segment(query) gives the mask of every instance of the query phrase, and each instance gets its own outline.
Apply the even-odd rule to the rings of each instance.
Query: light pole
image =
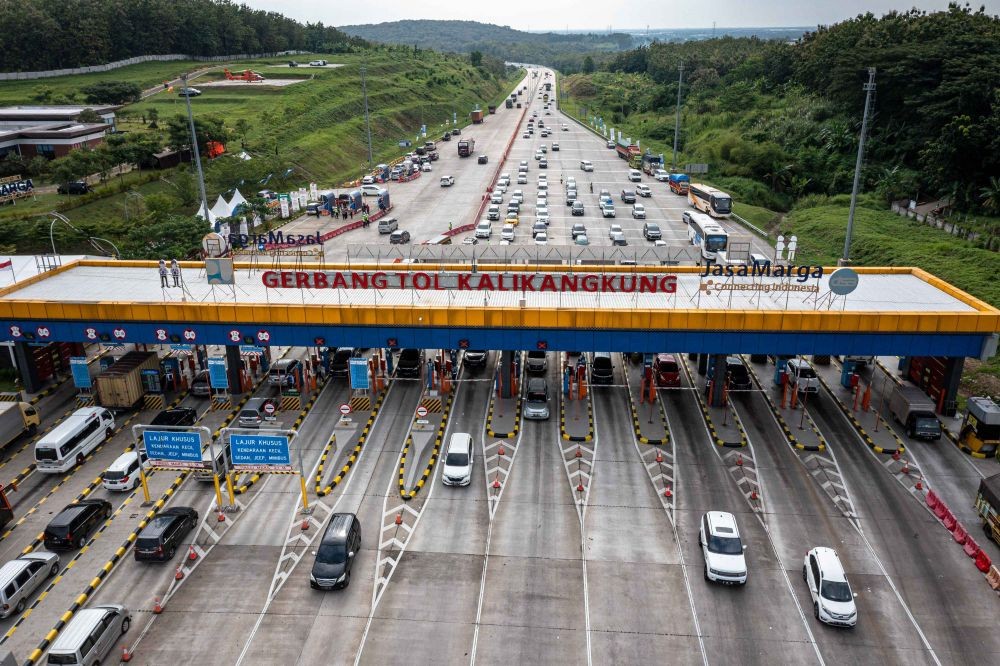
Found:
[[[682,62],[679,66],[678,90],[675,117],[675,130],[673,146],[673,154],[671,168],[672,172],[676,168],[679,134],[679,129],[681,102],[681,92],[684,66]]]
[[[182,91],[186,104],[192,148],[195,160],[201,199],[201,210],[206,221],[209,222],[209,211],[203,173],[195,128],[191,106],[188,86],[187,75],[182,73],[181,79],[183,86]]]
[[[868,71],[869,77],[863,88],[866,92],[865,102],[854,176],[847,229],[842,259],[838,260],[838,265],[845,266],[849,264],[850,256],[850,250],[857,199],[860,183],[860,179],[871,99],[876,87],[874,81],[876,70],[873,66]]]
[[[366,88],[366,68],[362,66],[360,69],[363,95],[364,101],[364,108],[367,137],[368,155],[368,166],[370,170],[373,166],[373,159],[372,144],[370,124],[368,100]]]

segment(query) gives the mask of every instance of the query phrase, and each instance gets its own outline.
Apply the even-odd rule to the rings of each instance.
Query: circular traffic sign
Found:
[[[419,406],[416,411],[416,413],[419,418],[423,418],[427,416],[428,412],[428,410],[423,406]]]
[[[837,269],[830,275],[828,283],[830,291],[837,295],[848,295],[858,288],[859,280],[859,276],[857,272],[850,268],[843,267]]]
[[[351,411],[351,407],[348,403],[344,403],[340,405],[339,409],[342,415],[348,415]]]
[[[266,414],[271,415],[275,412],[276,409],[274,403],[269,402],[264,404],[263,408]]]

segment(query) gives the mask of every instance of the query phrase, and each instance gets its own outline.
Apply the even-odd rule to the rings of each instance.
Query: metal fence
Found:
[[[0,81],[30,80],[80,74],[107,72],[119,68],[146,62],[187,60],[206,61],[214,62],[286,56],[293,55],[303,55],[309,53],[304,51],[283,51],[274,53],[226,55],[220,56],[199,56],[180,54],[148,55],[136,57],[104,64],[83,67],[44,71],[0,73]]]

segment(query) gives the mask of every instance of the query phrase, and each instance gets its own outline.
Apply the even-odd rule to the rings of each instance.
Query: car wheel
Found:
[[[86,541],[86,537],[82,536],[81,536],[77,538],[76,542],[76,546],[79,550],[80,549],[85,545]]]
[[[26,600],[22,599],[17,603],[15,610],[17,614],[23,613],[25,609],[25,601]]]
[[[76,458],[76,465],[79,466],[83,465],[85,458],[85,456],[81,453],[79,453]]]
[[[173,558],[177,549],[174,547],[172,547],[168,550],[167,555],[167,559],[169,560]]]
[[[707,561],[703,566],[703,574],[704,578],[706,581],[710,581],[708,570]]]
[[[813,607],[814,612],[814,616],[818,621],[820,617],[819,615],[819,611],[818,602],[814,602]]]
[[[123,619],[121,627],[121,633],[123,634],[127,632],[129,630],[130,626],[130,618],[125,618]]]
[[[804,581],[808,582],[807,575],[807,569],[805,565],[803,565],[802,572],[802,576]]]
[[[106,439],[110,439],[109,440],[113,437],[114,433],[114,429],[112,427],[108,427],[106,431]]]
[[[112,511],[110,507],[108,507],[104,509],[103,515],[105,519],[107,519],[111,517]]]
[[[347,573],[343,587],[346,589],[349,585],[351,580],[351,573],[350,568],[347,572]]]
[[[59,569],[59,565],[58,563],[54,563],[51,568],[50,571],[50,576],[54,576],[58,573]]]

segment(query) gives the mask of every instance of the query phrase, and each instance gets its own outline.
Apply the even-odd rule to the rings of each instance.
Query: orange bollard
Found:
[[[863,411],[868,412],[870,408],[871,396],[871,384],[869,383],[866,389],[862,399],[862,407]]]
[[[794,410],[797,406],[798,396],[797,385],[791,385],[791,391],[790,408]]]

